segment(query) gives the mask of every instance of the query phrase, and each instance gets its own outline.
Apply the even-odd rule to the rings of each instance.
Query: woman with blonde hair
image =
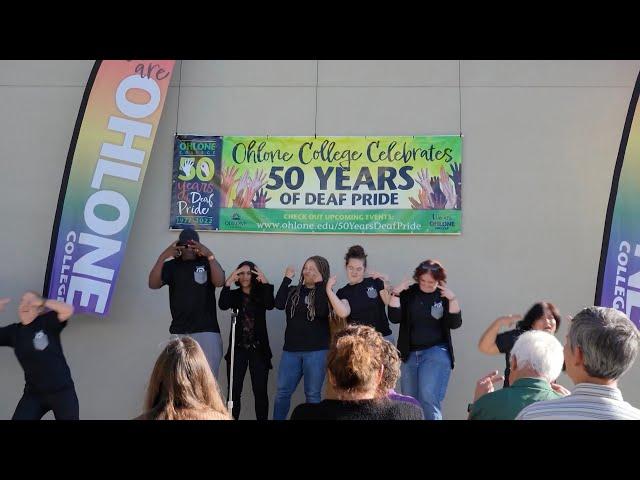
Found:
[[[218,386],[203,351],[197,342],[189,337],[182,337],[170,341],[161,353],[155,364],[148,386],[144,407],[144,413],[137,419],[156,420],[230,420],[231,418],[219,392]]]

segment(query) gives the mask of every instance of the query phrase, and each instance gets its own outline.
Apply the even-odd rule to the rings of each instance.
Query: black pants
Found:
[[[259,350],[253,349],[246,349],[242,347],[235,347],[235,356],[233,386],[233,405],[232,414],[236,421],[239,417],[241,406],[241,396],[245,374],[248,366],[255,400],[255,411],[257,420],[267,420],[269,406],[267,390],[269,367],[269,362]],[[227,360],[227,379],[230,384],[230,362]]]
[[[40,420],[48,411],[52,410],[56,420],[79,420],[79,408],[78,399],[74,388],[73,387],[54,393],[31,393],[25,391],[16,408],[12,420]]]

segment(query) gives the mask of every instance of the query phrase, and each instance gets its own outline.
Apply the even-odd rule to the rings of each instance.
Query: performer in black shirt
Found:
[[[178,241],[171,244],[159,257],[149,275],[149,288],[158,289],[165,285],[169,285],[170,308],[172,317],[170,333],[179,336],[190,336],[199,343],[211,367],[213,374],[217,377],[222,355],[222,342],[217,317],[215,294],[215,287],[223,287],[225,280],[224,271],[211,251],[199,242],[199,234],[189,227],[181,232]]]
[[[401,378],[402,393],[415,398],[421,403],[426,419],[442,419],[441,404],[445,396],[451,372],[454,366],[454,356],[450,330],[459,328],[462,323],[461,310],[455,295],[446,285],[446,272],[440,263],[434,260],[426,260],[415,269],[413,279],[417,282],[409,287],[409,281],[405,281],[393,289],[393,296],[389,302],[389,318],[392,323],[400,323],[398,347],[402,361]]]
[[[351,246],[345,256],[345,264],[347,272],[348,284],[341,288],[334,294],[332,289],[336,282],[336,276],[331,277],[327,283],[327,294],[335,313],[341,317],[346,318],[348,324],[356,324],[372,326],[388,341],[394,342],[386,311],[386,305],[379,293],[385,289],[384,279],[386,275],[371,271],[367,276],[367,255],[360,245]],[[390,298],[383,294],[383,298]]]
[[[331,311],[326,292],[326,283],[331,274],[327,260],[320,256],[311,256],[305,263],[297,286],[289,286],[296,272],[292,266],[287,267],[284,278],[275,298],[275,308],[285,311],[287,324],[285,332],[285,341],[278,374],[278,385],[273,414],[274,420],[284,420],[289,414],[291,396],[304,375],[304,389],[307,403],[319,403],[325,376],[326,357],[329,346],[329,318]]]
[[[33,292],[26,292],[21,299],[18,310],[19,322],[0,328],[0,346],[12,347],[25,375],[25,386],[23,395],[18,404],[12,419],[17,420],[39,420],[51,409],[57,420],[77,420],[79,416],[79,405],[70,371],[62,349],[60,334],[65,327],[74,310],[72,306],[60,301],[43,298]],[[3,307],[9,299],[4,299],[0,304]]]

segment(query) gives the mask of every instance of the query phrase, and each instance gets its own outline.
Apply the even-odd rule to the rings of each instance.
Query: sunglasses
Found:
[[[438,271],[441,270],[442,267],[438,265],[430,264],[426,262],[421,263],[418,268],[422,270],[434,271]]]

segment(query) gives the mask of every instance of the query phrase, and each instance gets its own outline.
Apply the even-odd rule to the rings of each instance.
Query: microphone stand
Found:
[[[235,341],[236,325],[236,321],[238,314],[238,309],[232,309],[231,314],[232,321],[231,326],[231,351],[230,364],[229,387],[229,392],[227,406],[230,413],[232,413],[233,405],[233,395],[232,397],[233,389],[233,376],[235,356]]]

